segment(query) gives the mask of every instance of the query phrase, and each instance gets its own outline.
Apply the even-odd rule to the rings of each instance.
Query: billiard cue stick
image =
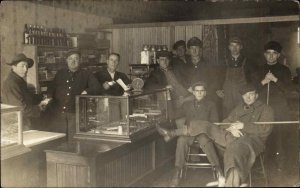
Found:
[[[270,85],[270,81],[267,86],[267,99],[266,104],[269,105],[269,97]]]
[[[252,122],[255,124],[259,124],[257,125],[262,124],[295,124],[300,122],[298,121],[271,121],[269,122]],[[230,122],[232,123],[226,122],[217,122],[212,124],[221,125],[229,125],[234,123],[236,122]]]
[[[270,82],[269,80],[267,87],[267,99],[266,104],[269,105],[269,98],[270,86]],[[269,72],[267,73],[270,73],[270,69]]]

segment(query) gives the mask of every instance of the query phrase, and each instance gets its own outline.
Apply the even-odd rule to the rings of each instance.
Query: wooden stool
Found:
[[[199,145],[196,139],[192,145],[188,146],[188,150],[186,155],[185,168],[184,178],[186,178],[187,170],[187,169],[192,168],[208,168],[212,169],[212,171],[214,179],[216,179],[216,175],[214,167],[208,162],[207,156],[202,150],[199,146]],[[200,153],[196,153],[196,154],[191,153],[191,147],[195,147],[200,149]],[[199,163],[198,161],[196,162],[191,161],[191,157],[193,156],[197,156],[195,157],[199,158]]]

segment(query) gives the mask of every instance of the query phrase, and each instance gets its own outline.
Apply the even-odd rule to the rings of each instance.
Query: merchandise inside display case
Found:
[[[157,91],[145,93],[131,93],[127,96],[78,96],[76,110],[77,115],[76,136],[78,138],[89,138],[104,140],[121,141],[130,142],[143,135],[152,132],[153,128],[159,123],[167,121],[167,109],[166,90],[157,90]]]
[[[22,140],[18,138],[20,137],[19,132],[21,121],[21,113],[19,108],[17,107],[12,106],[3,104],[1,104],[1,147],[11,146],[13,145],[22,144]]]
[[[14,106],[3,104],[1,104],[1,160],[4,159],[24,153],[29,151],[31,150],[27,148],[23,145],[22,126],[22,118],[21,107]]]

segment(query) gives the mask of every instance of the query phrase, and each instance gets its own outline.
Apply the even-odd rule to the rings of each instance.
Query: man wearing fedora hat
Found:
[[[28,69],[32,67],[34,63],[34,61],[26,56],[25,54],[21,53],[16,55],[10,63],[7,64],[12,67],[11,71],[6,79],[3,83],[2,94],[1,99],[2,97],[2,103],[18,106],[20,106],[24,109],[22,110],[23,114],[23,130],[28,130],[32,128],[31,122],[32,118],[38,118],[41,111],[45,110],[45,106],[47,105],[47,101],[41,99],[43,97],[32,94],[27,87],[27,84],[25,80],[27,75]]]
[[[226,187],[238,187],[246,182],[248,176],[257,156],[265,150],[265,144],[268,137],[272,130],[272,125],[268,124],[262,124],[258,125],[253,122],[268,122],[273,121],[274,117],[273,109],[262,102],[258,99],[258,95],[255,88],[253,85],[247,84],[240,87],[239,94],[241,97],[243,102],[236,106],[232,111],[227,118],[223,120],[224,125],[216,125],[209,121],[197,120],[190,121],[189,126],[184,126],[171,131],[161,128],[158,129],[160,134],[164,136],[166,140],[170,140],[171,137],[184,135],[189,137],[198,136],[201,140],[205,140],[200,146],[206,154],[211,164],[220,166],[220,162],[213,147],[206,148],[206,145],[211,142],[224,151],[224,169],[223,173],[219,168],[219,177],[218,182],[212,182],[206,185],[209,186],[224,186],[223,178],[220,179],[220,175],[224,174],[226,179],[225,184]]]
[[[55,76],[55,77],[48,89],[47,94],[49,98],[52,98],[50,112],[52,117],[51,130],[57,132],[67,133],[67,137],[68,141],[72,141],[75,131],[75,95],[87,94],[92,95],[97,94],[101,94],[103,90],[101,86],[94,76],[90,71],[81,69],[80,64],[80,51],[76,49],[72,49],[67,52],[66,57],[66,61],[68,68],[59,70]]]

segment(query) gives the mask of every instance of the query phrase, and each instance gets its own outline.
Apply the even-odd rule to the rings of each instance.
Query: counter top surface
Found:
[[[28,130],[30,131],[24,131],[23,134],[23,143],[26,147],[30,147],[38,145],[44,143],[61,138],[65,137],[65,133],[48,132],[44,131],[32,130]]]

